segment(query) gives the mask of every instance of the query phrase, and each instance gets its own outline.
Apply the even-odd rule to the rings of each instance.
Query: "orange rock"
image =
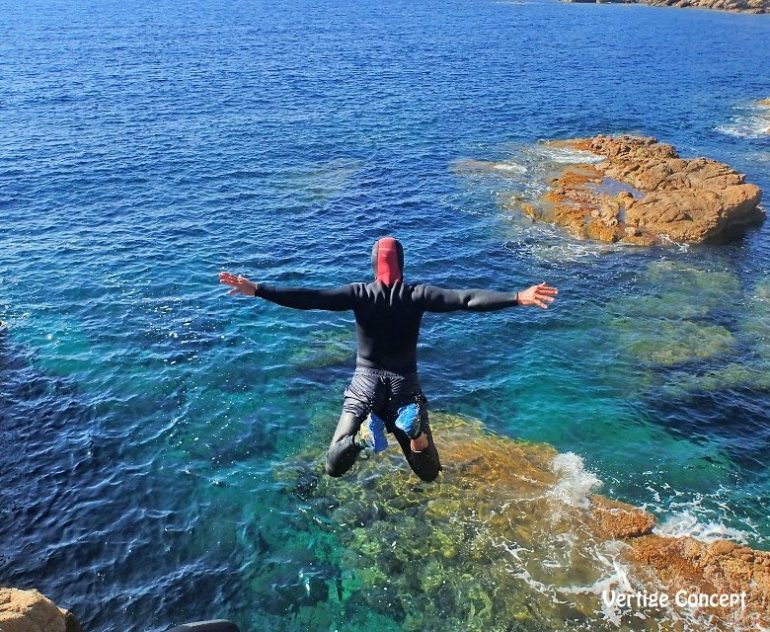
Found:
[[[759,206],[762,196],[761,188],[744,182],[744,176],[726,165],[704,158],[680,159],[673,146],[657,142],[654,138],[598,136],[594,138],[552,142],[552,146],[590,151],[607,159],[597,165],[572,165],[565,168],[559,176],[551,180],[551,188],[541,197],[542,207],[530,217],[560,225],[574,236],[602,241],[644,245],[660,243],[695,243],[724,241],[763,221],[766,215]],[[618,186],[628,186],[636,191],[617,191]]]
[[[585,227],[585,234],[587,238],[599,241],[615,243],[625,236],[625,232],[596,219],[587,223]]]
[[[521,206],[523,212],[529,217],[533,219],[538,219],[538,212],[536,208],[530,203],[522,203]]]
[[[13,588],[0,588],[0,631],[5,632],[80,632],[81,628],[72,615],[67,611],[59,608],[51,601],[36,590],[21,590]]]
[[[655,520],[654,516],[639,508],[600,496],[593,496],[591,499],[593,508],[591,513],[597,522],[597,529],[602,536],[606,538],[621,539],[641,536],[651,533]]]
[[[757,625],[770,626],[770,553],[739,546],[729,541],[719,541],[709,544],[687,537],[679,538],[648,535],[627,541],[631,547],[630,558],[634,561],[653,568],[672,597],[680,590],[687,594],[732,595],[745,594],[746,610],[733,606],[702,608],[705,612],[710,613],[725,621],[745,623],[749,621]]]
[[[767,0],[622,0],[624,2],[638,2],[655,6],[667,6],[683,8],[691,7],[695,8],[717,10],[732,12],[740,12],[754,14],[761,14],[770,12],[770,2]],[[602,0],[612,2],[621,0]]]
[[[568,169],[558,178],[554,181],[560,186],[567,189],[582,188],[587,182],[600,182],[603,176],[602,172],[592,166],[581,166]]]

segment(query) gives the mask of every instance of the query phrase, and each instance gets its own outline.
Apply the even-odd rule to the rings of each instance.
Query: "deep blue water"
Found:
[[[500,208],[500,197],[527,187],[526,181],[468,177],[451,166],[464,159],[513,160],[528,166],[529,148],[540,139],[627,132],[658,136],[687,156],[702,155],[727,162],[770,192],[770,137],[745,132],[741,117],[752,101],[770,96],[770,18],[702,11],[490,1],[412,2],[75,2],[4,4],[0,9],[0,314],[10,327],[0,340],[0,583],[39,589],[75,611],[90,630],[158,630],[187,618],[244,615],[265,626],[285,614],[266,591],[244,592],[241,576],[270,558],[270,544],[296,521],[273,483],[272,470],[319,423],[331,433],[353,361],[350,314],[286,311],[276,306],[227,297],[216,278],[223,268],[275,283],[323,286],[368,278],[371,242],[390,233],[405,244],[408,277],[443,285],[517,289],[545,279],[562,291],[553,310],[427,317],[420,350],[423,385],[434,409],[470,414],[504,435],[546,442],[581,455],[611,496],[648,506],[672,532],[726,533],[768,550],[770,387],[769,224],[728,246],[642,250],[614,249],[576,242],[548,228],[530,226]],[[654,352],[669,345],[684,354],[672,363]]]

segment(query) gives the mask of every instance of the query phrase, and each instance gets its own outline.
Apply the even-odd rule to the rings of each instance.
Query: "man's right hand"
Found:
[[[254,297],[257,287],[257,285],[245,277],[222,271],[219,275],[220,283],[230,286],[234,288],[227,293],[230,295],[242,294],[248,296]]]
[[[549,303],[553,302],[554,296],[558,294],[558,289],[547,285],[544,281],[542,284],[535,285],[523,291],[517,292],[517,298],[519,305],[526,306],[537,306],[543,309],[547,309]]]

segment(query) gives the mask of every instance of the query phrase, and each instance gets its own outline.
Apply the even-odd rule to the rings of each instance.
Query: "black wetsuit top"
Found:
[[[280,305],[303,310],[316,309],[335,311],[354,310],[357,335],[357,366],[384,369],[402,374],[413,373],[417,370],[416,349],[421,319],[424,312],[477,311],[492,311],[517,305],[517,293],[499,292],[475,289],[463,290],[446,289],[426,284],[411,285],[398,281],[390,287],[380,282],[350,284],[330,289],[285,288],[259,283],[255,295]]]

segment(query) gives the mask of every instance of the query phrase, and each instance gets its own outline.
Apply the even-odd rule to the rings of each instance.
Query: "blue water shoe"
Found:
[[[360,441],[364,449],[368,449],[376,453],[383,451],[389,446],[385,432],[385,423],[380,417],[373,413],[372,412],[362,424],[359,433]]]
[[[400,429],[408,435],[412,439],[416,439],[421,434],[422,430],[421,419],[419,405],[416,403],[411,403],[398,409],[398,416],[395,422],[396,427]]]

